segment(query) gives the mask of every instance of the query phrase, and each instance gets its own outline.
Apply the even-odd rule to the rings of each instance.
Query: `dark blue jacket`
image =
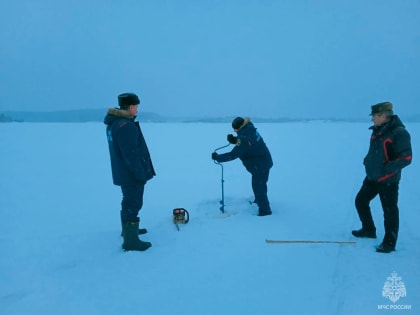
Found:
[[[251,174],[255,174],[269,170],[273,165],[272,157],[262,137],[252,123],[249,118],[246,118],[244,123],[237,133],[237,142],[232,151],[227,153],[218,155],[216,161],[221,162],[227,162],[239,158],[245,167]]]
[[[113,182],[115,185],[122,186],[129,185],[144,184],[154,176],[156,175],[147,146],[138,122],[134,121],[135,117],[131,116],[127,111],[115,108],[111,108],[103,121],[107,126],[106,131],[109,148],[111,163]]]
[[[412,160],[412,152],[410,136],[398,116],[393,115],[388,123],[381,126],[373,126],[369,128],[373,130],[371,137],[369,150],[364,160],[364,162],[367,178],[372,181],[389,183],[390,182],[398,182],[401,177],[401,169],[410,164]]]

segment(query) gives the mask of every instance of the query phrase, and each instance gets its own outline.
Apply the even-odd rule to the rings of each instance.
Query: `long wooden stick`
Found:
[[[280,244],[356,244],[356,242],[354,241],[333,241],[313,240],[276,240],[266,239],[266,243],[268,243],[275,244],[273,243]]]

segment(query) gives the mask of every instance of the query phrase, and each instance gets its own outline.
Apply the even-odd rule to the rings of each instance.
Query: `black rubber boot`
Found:
[[[147,229],[143,228],[139,228],[138,231],[138,235],[142,235],[147,233],[148,232]],[[120,211],[121,223],[121,225],[123,225],[122,220],[122,211]],[[123,236],[123,228],[120,235]]]
[[[125,251],[144,251],[148,249],[152,244],[149,242],[145,242],[141,241],[138,237],[138,232],[139,222],[128,222],[123,224],[123,235],[124,241],[122,247]]]
[[[143,235],[148,233],[147,229],[145,228],[139,228],[138,231],[138,235]],[[123,237],[123,227],[120,235]]]

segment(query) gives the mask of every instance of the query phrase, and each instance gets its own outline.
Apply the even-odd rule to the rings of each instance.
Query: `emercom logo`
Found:
[[[402,279],[395,271],[390,275],[392,276],[388,276],[386,281],[385,282],[382,292],[382,296],[387,298],[394,303],[396,303],[401,297],[405,297],[407,293],[406,288]]]
[[[406,305],[394,304],[397,302],[402,298],[406,297],[407,291],[404,283],[399,275],[394,271],[387,278],[383,287],[382,292],[382,296],[390,300],[393,304],[383,305],[378,305],[378,309],[383,310],[411,310],[411,305]]]

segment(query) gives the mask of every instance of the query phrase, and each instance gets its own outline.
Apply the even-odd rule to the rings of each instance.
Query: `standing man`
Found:
[[[379,194],[380,199],[384,214],[384,222],[385,234],[382,242],[376,249],[377,252],[388,253],[395,250],[398,236],[399,224],[398,191],[402,168],[410,164],[412,160],[412,153],[410,135],[401,121],[398,116],[393,114],[393,105],[389,102],[384,102],[371,106],[372,112],[371,112],[373,124],[369,150],[364,160],[364,164],[366,172],[366,177],[361,188],[356,197],[355,204],[362,226],[360,230],[353,230],[352,234],[357,237],[376,238],[376,228],[371,214],[370,201]]]
[[[103,122],[107,125],[106,131],[109,147],[113,181],[114,184],[121,187],[122,194],[121,211],[122,235],[124,239],[122,247],[125,251],[145,251],[151,246],[151,242],[142,242],[137,235],[147,233],[145,229],[139,229],[139,219],[138,214],[143,204],[143,199],[144,187],[147,181],[151,179],[155,174],[149,152],[139,124],[135,119],[137,114],[140,101],[137,95],[133,93],[125,93],[118,96],[119,108],[110,108]]]
[[[272,157],[263,139],[257,131],[250,119],[248,118],[237,117],[232,122],[232,128],[237,133],[237,137],[230,134],[226,137],[230,143],[235,145],[231,152],[219,155],[215,152],[212,153],[212,159],[218,162],[227,162],[239,158],[245,167],[252,175],[252,187],[255,197],[255,202],[258,206],[259,209],[258,216],[262,216],[271,215],[272,213],[267,195],[267,183],[269,176],[270,169],[273,165]]]

